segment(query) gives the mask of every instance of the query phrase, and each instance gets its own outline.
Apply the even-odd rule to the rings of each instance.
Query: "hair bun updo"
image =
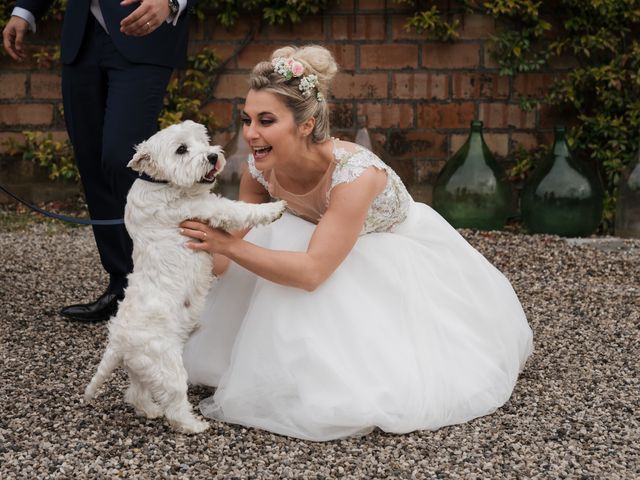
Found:
[[[300,62],[304,67],[304,75],[315,74],[318,79],[318,87],[320,92],[324,95],[328,93],[330,85],[338,70],[338,67],[331,53],[326,48],[316,45],[307,45],[309,46],[299,47],[288,46],[276,50],[271,54],[271,59],[279,57],[290,58]]]

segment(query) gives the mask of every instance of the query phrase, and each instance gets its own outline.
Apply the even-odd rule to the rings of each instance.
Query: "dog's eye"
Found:
[[[177,149],[175,153],[179,155],[183,155],[187,153],[188,151],[188,149],[186,145],[185,144],[181,144]]]

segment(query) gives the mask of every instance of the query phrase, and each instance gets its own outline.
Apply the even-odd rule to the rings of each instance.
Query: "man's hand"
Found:
[[[25,55],[23,48],[23,41],[25,34],[29,28],[28,22],[22,18],[17,16],[11,16],[3,31],[3,42],[4,48],[7,52],[15,61],[24,61]]]
[[[168,0],[123,0],[119,5],[125,6],[140,2],[140,6],[129,15],[121,21],[120,28],[121,32],[128,35],[137,36],[147,35],[155,30],[165,22],[170,13]]]

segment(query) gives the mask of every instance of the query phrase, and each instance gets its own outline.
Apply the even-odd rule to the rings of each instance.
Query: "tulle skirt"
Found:
[[[200,326],[185,345],[184,360],[191,384],[218,386],[213,396],[200,402],[200,410],[207,417],[304,439],[320,441],[364,434],[376,427],[388,432],[402,433],[420,429],[434,429],[467,421],[493,412],[508,400],[524,363],[532,351],[532,333],[519,302],[508,280],[433,210],[425,204],[413,203],[408,218],[392,232],[361,235],[347,258],[325,283],[311,293],[267,281],[234,264],[211,288]],[[304,251],[316,226],[287,213],[273,224],[253,229],[245,239],[270,249]]]

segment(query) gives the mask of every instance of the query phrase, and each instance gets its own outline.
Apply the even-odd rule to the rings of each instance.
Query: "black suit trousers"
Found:
[[[110,37],[90,14],[81,48],[73,62],[62,66],[62,88],[65,120],[83,185],[90,214],[93,219],[123,218],[127,193],[137,175],[126,166],[134,154],[134,146],[155,133],[158,128],[158,116],[163,104],[163,100],[172,71],[171,67],[129,62],[116,49]],[[124,226],[94,226],[94,235],[103,267],[110,275],[110,291],[116,291],[124,288],[126,275],[132,270],[132,243]]]

